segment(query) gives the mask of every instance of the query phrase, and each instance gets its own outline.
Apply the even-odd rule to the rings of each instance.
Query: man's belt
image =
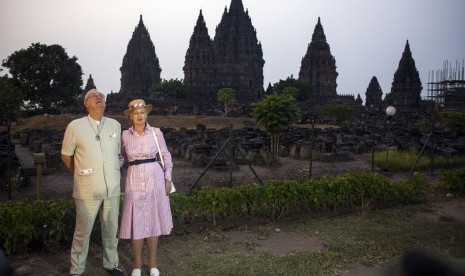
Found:
[[[151,158],[149,159],[143,159],[130,161],[128,162],[129,166],[142,164],[147,163],[153,162],[157,162],[159,160],[156,158]]]

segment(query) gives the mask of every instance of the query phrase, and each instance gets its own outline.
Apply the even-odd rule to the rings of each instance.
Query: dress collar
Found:
[[[151,132],[152,128],[146,121],[146,126],[144,132],[140,135],[143,136],[141,135],[145,135],[149,132]],[[132,126],[128,129],[133,136],[136,133],[133,126]]]

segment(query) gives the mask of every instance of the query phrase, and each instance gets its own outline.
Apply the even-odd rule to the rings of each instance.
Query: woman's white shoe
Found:
[[[160,274],[158,269],[156,268],[151,268],[150,271],[150,276],[159,276]]]
[[[133,269],[131,275],[132,276],[141,276],[141,269]]]

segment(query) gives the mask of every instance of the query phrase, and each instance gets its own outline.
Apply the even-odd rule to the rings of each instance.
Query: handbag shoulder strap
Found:
[[[160,158],[160,161],[163,169],[165,169],[164,162],[162,154],[158,140],[158,139],[154,131],[154,129],[152,126],[151,131],[152,129],[152,134],[154,138],[157,148]]]

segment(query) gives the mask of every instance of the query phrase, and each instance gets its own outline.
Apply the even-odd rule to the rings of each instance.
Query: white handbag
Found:
[[[159,144],[158,139],[154,132],[153,127],[152,130],[152,134],[154,138],[158,151],[160,158],[161,165],[163,170],[165,169],[164,161],[163,158],[161,150]],[[170,194],[176,192],[176,189],[173,182],[171,180],[171,189],[169,193]]]

